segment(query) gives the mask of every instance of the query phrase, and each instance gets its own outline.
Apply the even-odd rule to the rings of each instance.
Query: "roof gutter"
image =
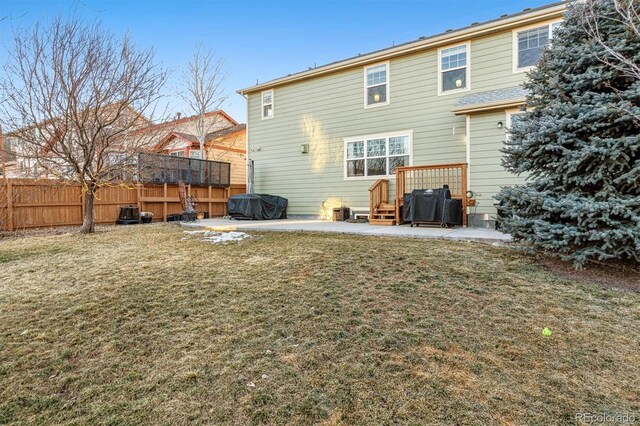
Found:
[[[238,90],[237,93],[244,96],[246,94],[326,74],[371,63],[430,49],[443,45],[469,39],[471,37],[477,37],[547,19],[557,18],[563,14],[568,5],[564,3],[523,14],[519,14],[499,20],[477,25],[446,33],[424,40],[420,40],[403,45],[367,54],[292,75],[283,77],[250,87]]]

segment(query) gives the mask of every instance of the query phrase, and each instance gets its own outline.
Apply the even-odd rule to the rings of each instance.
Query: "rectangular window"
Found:
[[[185,155],[185,151],[181,151],[183,150],[179,151],[175,151],[169,153],[171,154],[169,155],[179,157],[184,157]]]
[[[194,149],[190,149],[189,154],[189,158],[194,159],[201,159],[199,147]]]
[[[411,147],[412,131],[389,134],[351,138],[345,139],[345,178],[369,177],[390,176],[394,174],[397,167],[410,165],[411,159]]]
[[[469,90],[469,43],[439,50],[439,94]]]
[[[365,107],[368,107],[389,104],[389,92],[388,88],[389,80],[389,70],[388,63],[381,64],[367,67],[366,66],[364,75],[365,81]]]
[[[541,57],[543,52],[550,44],[554,31],[560,24],[560,22],[553,23],[514,32],[514,71],[525,71],[536,65]]]
[[[273,118],[274,110],[274,95],[273,90],[270,90],[262,92],[262,119],[268,119]]]

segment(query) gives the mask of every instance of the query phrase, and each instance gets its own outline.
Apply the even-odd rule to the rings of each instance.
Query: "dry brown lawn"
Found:
[[[263,233],[243,242],[218,245],[183,239],[183,230],[176,226],[157,225],[102,229],[91,237],[72,234],[36,236],[0,241],[0,423],[17,424],[372,424],[572,424],[575,412],[640,413],[640,294],[562,279],[543,269],[533,258],[505,249],[470,243],[325,234]],[[550,338],[540,334],[544,326],[554,331]]]

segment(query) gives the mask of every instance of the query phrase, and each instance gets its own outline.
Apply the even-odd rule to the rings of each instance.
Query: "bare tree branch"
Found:
[[[38,24],[31,29],[20,29],[15,32],[0,87],[2,121],[10,130],[7,136],[16,156],[36,175],[53,176],[82,184],[85,197],[85,213],[82,232],[94,232],[93,201],[99,188],[134,176],[136,172],[135,156],[148,143],[149,135],[134,132],[150,123],[142,114],[153,109],[160,97],[160,91],[167,78],[167,73],[156,65],[153,50],[140,50],[135,47],[128,36],[119,39],[102,28],[99,23],[87,24],[75,18],[65,21],[59,18],[44,27]]]
[[[226,77],[223,73],[224,65],[223,61],[215,56],[212,50],[205,50],[202,45],[198,45],[189,63],[184,79],[186,90],[183,99],[198,118],[195,125],[195,134],[198,139],[201,159],[205,159],[205,137],[212,130],[215,123],[206,119],[205,114],[210,111],[218,109],[227,98],[223,86]]]
[[[600,27],[608,22],[616,22],[622,24],[631,36],[640,37],[640,0],[609,0],[614,2],[614,8],[616,12],[614,16],[608,16],[602,15],[599,11],[597,0],[589,0],[579,5],[582,18],[583,26],[590,37],[599,45],[603,48],[605,54],[599,56],[599,60],[623,73],[623,74],[636,79],[640,79],[640,62],[637,57],[638,52],[623,52],[613,47],[609,41],[602,34]]]

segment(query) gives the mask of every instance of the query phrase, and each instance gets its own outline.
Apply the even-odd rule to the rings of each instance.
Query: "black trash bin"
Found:
[[[444,202],[443,215],[442,222],[446,224],[451,226],[456,225],[461,225],[462,223],[463,215],[462,200],[458,199],[446,199]]]

